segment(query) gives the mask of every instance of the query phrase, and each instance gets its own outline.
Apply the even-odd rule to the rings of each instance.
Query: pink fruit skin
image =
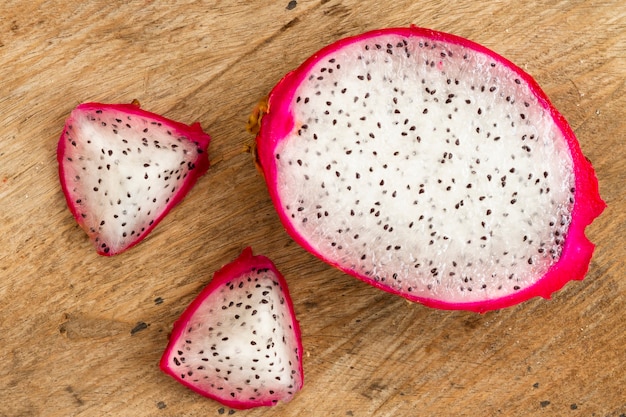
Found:
[[[427,298],[418,297],[407,294],[398,294],[408,299],[434,308],[456,310],[469,310],[481,313],[514,305],[536,296],[549,298],[553,292],[559,290],[570,280],[582,280],[587,272],[593,252],[594,246],[584,234],[585,227],[601,214],[606,206],[599,193],[597,179],[591,163],[586,159],[572,130],[565,119],[550,102],[547,96],[532,77],[516,65],[492,51],[472,41],[454,35],[423,28],[412,26],[407,28],[394,28],[382,29],[343,39],[324,48],[312,56],[297,69],[287,74],[271,91],[268,98],[267,112],[263,117],[256,142],[257,146],[258,160],[266,180],[271,198],[276,207],[282,207],[277,191],[277,179],[276,166],[273,152],[279,142],[292,130],[294,123],[290,104],[295,91],[311,67],[325,56],[354,42],[369,38],[387,34],[395,34],[407,37],[419,36],[460,45],[485,54],[513,70],[527,83],[545,109],[551,114],[567,141],[573,161],[575,172],[575,199],[571,223],[559,261],[534,285],[509,296],[472,303],[449,303]],[[295,231],[285,213],[277,209],[280,220],[292,238],[309,251],[326,262],[372,285],[392,293],[396,292],[357,272],[337,265],[321,256],[306,240]]]
[[[198,146],[204,150],[196,163],[196,167],[186,182],[184,182],[165,208],[158,217],[154,219],[154,223],[143,232],[139,234],[132,244],[118,251],[112,250],[108,252],[103,252],[98,245],[93,244],[99,254],[105,256],[113,256],[129,249],[137,244],[150,233],[172,208],[180,202],[197,181],[209,168],[209,159],[206,151],[211,139],[202,129],[199,123],[188,125],[171,120],[157,114],[143,110],[137,104],[106,104],[89,102],[81,104],[75,108],[73,112],[94,111],[100,109],[106,109],[116,111],[122,114],[127,114],[150,119],[168,126],[179,135],[187,137],[191,140],[197,142]],[[70,115],[61,134],[57,149],[57,159],[59,167],[59,176],[68,207],[77,222],[93,241],[94,234],[85,226],[82,218],[77,208],[71,200],[68,185],[63,180],[65,174],[64,170],[63,157],[68,142],[64,140],[67,130],[67,126],[71,125],[74,120],[74,116]]]
[[[253,255],[251,247],[246,247],[237,259],[216,271],[211,281],[192,302],[175,322],[169,339],[170,341],[160,361],[160,369],[167,374],[172,376],[184,385],[202,395],[216,400],[229,407],[237,409],[247,409],[260,406],[272,406],[276,404],[270,399],[252,403],[235,400],[230,401],[223,398],[219,398],[208,393],[197,389],[194,385],[185,380],[180,380],[177,376],[176,370],[170,369],[168,359],[175,348],[174,341],[178,340],[187,328],[187,324],[195,312],[207,297],[226,282],[249,271],[253,268],[262,269],[267,268],[275,273],[280,286],[284,293],[292,320],[292,324],[298,343],[297,348],[300,355],[300,360],[298,364],[298,373],[301,377],[298,386],[294,388],[296,392],[302,388],[304,380],[302,357],[303,348],[300,329],[289,293],[286,281],[270,259],[261,255]]]

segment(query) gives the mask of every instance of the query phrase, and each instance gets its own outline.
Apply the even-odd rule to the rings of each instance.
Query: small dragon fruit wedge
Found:
[[[295,241],[326,262],[379,288],[433,307],[481,312],[513,305],[537,295],[547,298],[571,279],[581,280],[586,274],[594,247],[583,231],[604,209],[593,168],[582,153],[574,133],[532,77],[506,59],[480,45],[454,35],[413,27],[377,30],[341,40],[320,50],[280,81],[250,120],[259,119],[256,143],[257,160],[282,223]]]
[[[84,103],[75,108],[66,122],[58,144],[57,155],[61,185],[68,205],[77,222],[87,233],[99,254],[109,256],[117,254],[140,242],[187,193],[209,166],[207,151],[210,139],[198,123],[188,126],[141,109],[136,101],[131,104],[114,104]]]
[[[212,280],[176,321],[167,347],[161,359],[160,366],[162,370],[193,390],[232,408],[245,409],[260,406],[273,406],[279,401],[288,402],[303,386],[302,346],[299,327],[285,280],[270,260],[263,256],[253,256],[251,248],[246,248],[237,259],[216,272]]]

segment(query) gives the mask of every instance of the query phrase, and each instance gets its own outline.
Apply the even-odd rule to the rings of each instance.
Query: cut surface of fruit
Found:
[[[583,155],[572,130],[531,77],[508,60],[478,44],[453,35],[415,27],[378,30],[338,41],[315,54],[294,71],[286,75],[270,93],[257,138],[257,156],[275,207],[287,231],[301,245],[325,261],[377,287],[433,307],[482,311],[509,306],[535,296],[548,297],[570,280],[584,278],[594,249],[583,230],[604,209],[593,168]]]
[[[253,257],[251,248],[246,248],[237,260],[216,272],[212,281],[190,305],[176,322],[160,364],[162,370],[193,390],[233,408],[243,409],[260,406],[270,406],[282,401],[290,401],[294,394],[301,389],[303,384],[302,347],[299,327],[284,278],[269,259],[259,255]]]
[[[75,108],[66,122],[58,144],[57,155],[61,185],[68,205],[76,220],[89,236],[98,253],[109,256],[117,254],[140,242],[158,223],[187,193],[209,166],[207,150],[211,138],[202,129],[198,123],[188,126],[140,109],[136,104],[116,104],[84,103]]]

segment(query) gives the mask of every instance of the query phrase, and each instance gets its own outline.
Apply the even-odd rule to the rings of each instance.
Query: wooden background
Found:
[[[626,415],[625,148],[626,4],[622,1],[541,1],[331,0],[263,1],[243,0],[187,1],[3,1],[0,12],[0,416],[372,416],[579,416],[622,417]],[[433,310],[376,290],[323,264],[292,242],[283,230],[246,147],[254,140],[245,130],[246,119],[256,103],[288,71],[326,43],[370,29],[411,23],[466,36],[504,55],[532,74],[572,125],[587,156],[594,162],[607,209],[587,232],[598,246],[585,281],[570,283],[550,301],[535,299],[515,307],[485,314]],[[56,146],[64,121],[73,107],[84,101],[127,102],[137,98],[144,108],[184,122],[199,121],[214,138],[209,150],[212,166],[187,197],[140,245],[115,258],[98,257],[68,211],[57,179]],[[173,321],[220,266],[234,259],[245,245],[272,258],[288,280],[303,333],[305,352],[305,388],[288,405],[236,412],[197,395],[160,372],[157,365]]]

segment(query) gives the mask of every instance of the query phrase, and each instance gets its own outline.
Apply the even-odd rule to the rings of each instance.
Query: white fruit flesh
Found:
[[[61,161],[69,200],[76,209],[76,214],[89,236],[94,236],[95,243],[100,251],[108,253],[110,248],[117,250],[123,249],[149,231],[169,207],[179,198],[187,177],[195,167],[202,149],[199,144],[159,121],[137,114],[126,114],[103,106],[74,111],[62,138],[65,143],[66,153]]]
[[[558,260],[569,224],[574,192],[573,165],[566,140],[548,110],[510,67],[464,46],[411,37],[386,35],[352,43],[316,62],[294,94],[291,109],[295,127],[275,148],[278,199],[296,231],[322,258],[397,291],[421,297],[464,303],[505,296],[533,285]]]
[[[197,391],[207,393],[220,400],[235,402],[240,406],[247,403],[288,401],[300,387],[296,378],[302,378],[297,373],[300,352],[292,346],[298,346],[297,337],[291,325],[292,319],[288,304],[274,273],[270,270],[263,269],[252,271],[223,284],[202,303],[190,318],[167,359],[168,367]]]

